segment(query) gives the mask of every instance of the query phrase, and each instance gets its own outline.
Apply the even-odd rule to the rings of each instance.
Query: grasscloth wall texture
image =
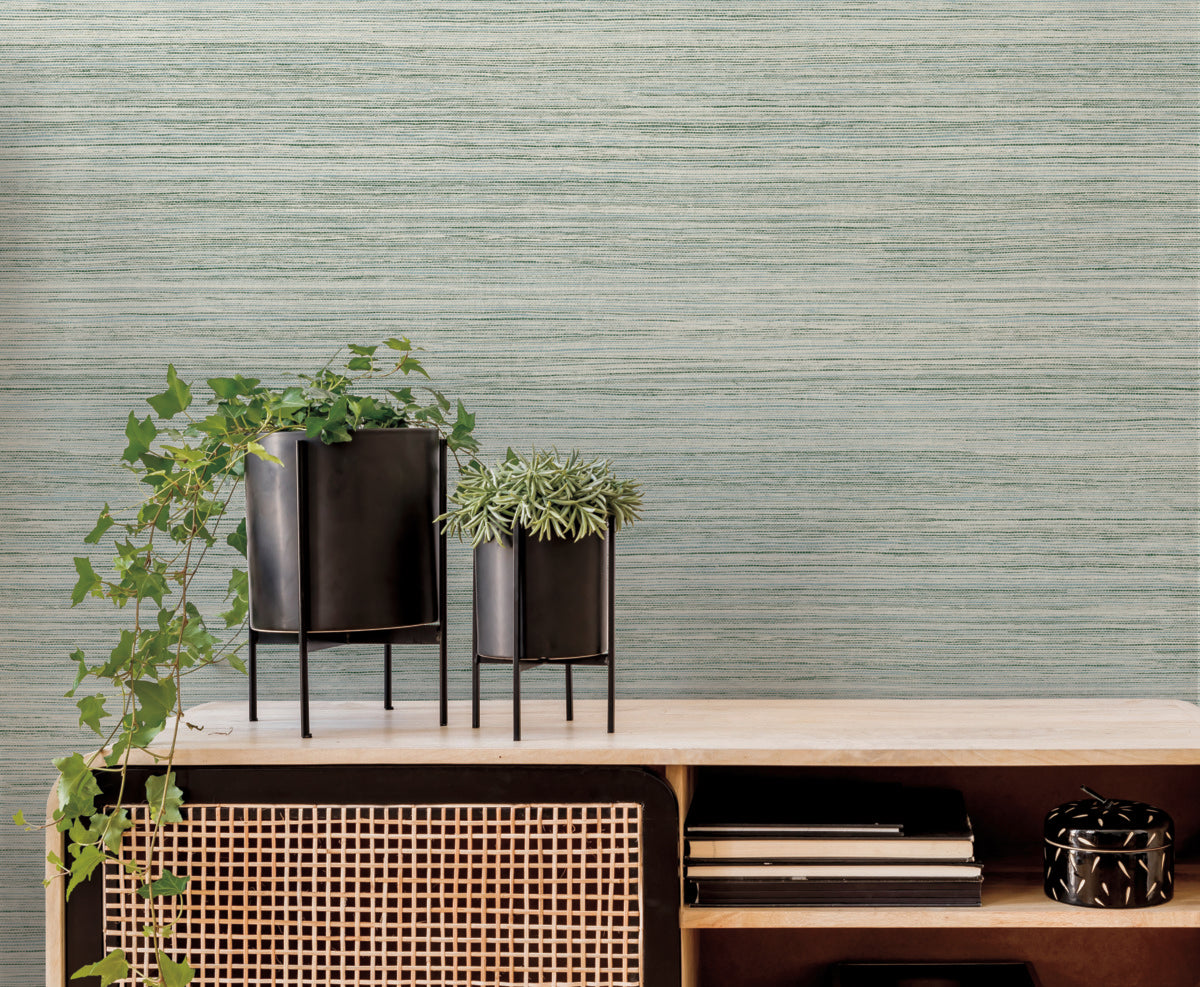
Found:
[[[477,411],[485,449],[578,446],[645,480],[647,516],[618,542],[619,692],[625,695],[941,696],[1045,695],[1197,697],[1196,5],[1158,0],[624,2],[620,0],[377,2],[342,0],[51,3],[9,0],[0,7],[0,676],[0,792],[5,814],[43,804],[51,757],[83,742],[64,699],[71,649],[108,650],[114,618],[97,608],[66,609],[76,555],[101,503],[133,499],[117,460],[127,411],[160,388],[168,360],[189,380],[234,370],[262,378],[319,365],[340,342],[412,335],[439,379]],[[0,841],[0,981],[15,987],[41,982],[38,840],[9,829]],[[325,651],[314,669],[315,699],[375,695],[378,658]],[[452,689],[467,695],[469,552],[451,556]],[[433,698],[434,656],[419,649],[400,663],[398,693]],[[295,697],[291,663],[269,656],[264,695]],[[234,673],[194,687],[195,701],[242,693]]]

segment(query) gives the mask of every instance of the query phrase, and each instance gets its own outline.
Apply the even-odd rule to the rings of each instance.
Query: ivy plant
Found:
[[[239,640],[248,615],[248,581],[244,568],[232,567],[224,611],[214,618],[203,614],[195,580],[221,539],[244,557],[246,549],[245,521],[231,525],[231,502],[250,454],[279,463],[259,444],[264,433],[300,429],[328,444],[350,441],[356,428],[437,427],[454,454],[475,452],[474,416],[429,385],[411,386],[403,378],[429,377],[408,339],[390,339],[377,346],[351,345],[342,366],[334,367],[337,356],[314,374],[296,376],[284,387],[269,387],[244,376],[210,378],[207,408],[195,411],[192,388],[169,365],[165,391],[146,399],[152,414],[129,413],[122,461],[143,490],[142,501],[123,511],[105,504],[84,543],[110,545],[111,572],[98,572],[87,555],[73,560],[78,578],[71,595],[72,607],[94,597],[116,608],[124,619],[111,652],[102,658],[74,650],[75,679],[67,696],[75,700],[80,724],[101,738],[98,750],[58,758],[57,802],[52,823],[65,835],[66,856],[48,855],[69,895],[107,861],[132,874],[150,919],[143,929],[154,961],[136,969],[137,960],[117,948],[72,976],[97,976],[102,987],[131,978],[148,987],[183,987],[196,975],[186,956],[173,955],[170,939],[179,911],[167,906],[187,893],[189,875],[165,870],[157,859],[163,826],[183,820],[184,793],[177,787],[173,764],[180,731],[193,726],[184,719],[185,679],[207,667],[225,663],[245,673]],[[132,826],[130,806],[144,801],[151,828],[148,853],[140,860],[121,854],[122,834]],[[133,792],[128,770],[135,752],[163,769]],[[357,393],[359,384],[390,379],[404,384],[373,394]],[[116,796],[102,799],[99,774],[110,773]]]
[[[610,520],[615,530],[639,517],[643,498],[637,482],[617,479],[608,461],[583,459],[577,450],[563,460],[556,451],[534,451],[527,457],[510,449],[499,466],[490,467],[473,460],[461,470],[459,482],[449,500],[453,507],[442,517],[447,532],[475,545],[512,536],[515,522],[542,541],[553,537],[578,540],[589,535],[603,534]]]

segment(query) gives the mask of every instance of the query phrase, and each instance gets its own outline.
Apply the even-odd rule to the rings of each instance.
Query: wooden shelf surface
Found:
[[[982,907],[934,908],[912,907],[845,907],[739,908],[686,906],[681,909],[681,929],[858,928],[1117,928],[1200,928],[1200,867],[1179,868],[1175,897],[1165,904],[1139,909],[1084,908],[1055,902],[1044,896],[1041,873],[1008,871],[985,876]]]
[[[471,728],[469,702],[451,703],[449,727],[438,727],[435,701],[400,703],[390,712],[377,702],[333,702],[312,704],[312,739],[300,740],[298,702],[276,701],[259,703],[260,721],[250,724],[245,703],[208,703],[189,710],[184,719],[203,730],[181,729],[176,763],[184,764],[535,764],[897,766],[911,765],[1200,764],[1200,708],[1188,702],[1149,699],[819,700],[636,700],[618,702],[615,734],[606,734],[603,702],[577,700],[574,721],[566,722],[561,701],[529,700],[522,705],[522,741],[513,742],[509,701],[484,702],[481,729]]]

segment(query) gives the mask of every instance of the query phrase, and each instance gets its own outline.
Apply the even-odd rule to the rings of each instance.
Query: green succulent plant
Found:
[[[563,460],[556,451],[534,451],[527,457],[509,449],[501,464],[493,468],[473,460],[461,469],[460,479],[450,501],[453,507],[442,518],[446,531],[474,545],[511,536],[516,523],[542,541],[553,537],[578,540],[587,536],[604,533],[610,521],[615,531],[639,518],[643,500],[639,485],[631,480],[618,480],[607,460],[584,460],[576,450]]]

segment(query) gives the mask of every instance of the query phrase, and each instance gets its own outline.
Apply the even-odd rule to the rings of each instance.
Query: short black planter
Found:
[[[439,643],[441,724],[447,723],[446,657],[445,540],[435,519],[445,510],[446,446],[434,428],[359,430],[351,442],[327,445],[300,432],[278,432],[263,437],[262,444],[283,466],[250,455],[246,461],[246,502],[250,611],[250,720],[257,719],[256,649],[259,643],[291,643],[299,645],[301,674],[301,732],[308,737],[308,651],[349,643],[383,643],[385,654],[384,707],[391,709],[391,644]]]
[[[555,538],[544,540],[530,536],[517,524],[512,536],[478,545],[474,550],[473,623],[473,727],[480,726],[480,664],[495,663],[513,665],[514,740],[520,740],[520,667],[553,663],[564,666],[566,677],[566,719],[573,720],[572,666],[600,665],[608,668],[608,733],[614,731],[614,537],[611,527],[604,536],[594,535],[579,540]]]

